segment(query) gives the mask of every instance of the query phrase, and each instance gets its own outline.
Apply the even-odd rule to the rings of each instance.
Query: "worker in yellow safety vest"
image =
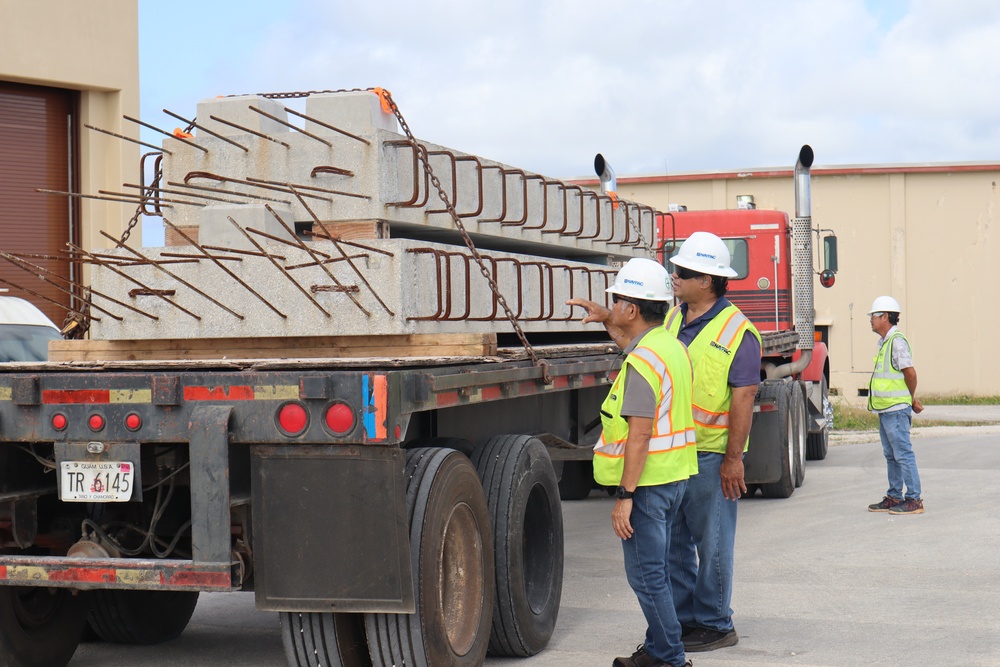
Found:
[[[622,542],[627,579],[637,597],[648,624],[644,641],[631,656],[615,658],[614,667],[681,667],[691,664],[686,658],[671,591],[667,559],[672,522],[690,476],[697,472],[694,420],[692,414],[692,369],[685,347],[662,327],[671,296],[670,276],[664,267],[651,259],[633,258],[620,270],[613,285],[607,289],[613,303],[610,309],[585,299],[571,299],[566,304],[583,307],[587,312],[582,322],[601,322],[622,349],[624,361],[601,408],[602,434],[594,452],[594,477],[599,484],[614,488],[616,500],[612,513],[612,527]]]

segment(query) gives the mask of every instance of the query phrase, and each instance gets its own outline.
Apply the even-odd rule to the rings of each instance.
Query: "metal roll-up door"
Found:
[[[79,238],[77,202],[63,196],[39,193],[38,189],[77,192],[77,157],[75,119],[78,95],[73,91],[5,82],[0,82],[0,251],[21,256],[34,255],[25,259],[52,273],[35,270],[29,273],[0,257],[0,282],[0,288],[9,288],[7,294],[24,298],[35,304],[59,327],[64,322],[71,297],[56,287],[71,288],[67,282],[53,276],[77,280],[78,267],[73,267],[66,253],[66,241],[77,242]],[[48,277],[55,285],[37,278],[39,272]]]

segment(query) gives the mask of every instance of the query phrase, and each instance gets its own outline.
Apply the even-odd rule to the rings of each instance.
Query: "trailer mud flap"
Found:
[[[403,451],[393,447],[349,446],[266,446],[252,447],[252,493],[256,608],[271,611],[356,612],[409,613],[415,612],[406,513]]]

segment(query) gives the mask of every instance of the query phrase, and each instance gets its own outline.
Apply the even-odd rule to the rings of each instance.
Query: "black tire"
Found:
[[[793,382],[791,394],[791,409],[793,417],[793,431],[795,455],[795,488],[801,487],[804,481],[806,472],[806,447],[808,431],[808,416],[804,386],[798,382]]]
[[[375,667],[402,665],[417,667],[477,667],[483,663],[488,648],[494,593],[491,583],[494,579],[493,542],[486,499],[478,475],[467,457],[454,450],[442,448],[415,448],[406,451],[407,503],[416,610],[415,614],[365,614],[365,626],[370,654]]]
[[[777,421],[776,436],[778,440],[779,463],[781,475],[777,482],[761,484],[761,491],[763,496],[769,498],[789,498],[795,490],[795,455],[796,451],[792,437],[793,429],[792,416],[790,408],[791,390],[792,383],[780,383],[761,387],[761,396],[775,400],[777,405]]]
[[[563,526],[558,486],[550,458],[544,444],[535,437],[524,435],[500,435],[480,443],[474,453],[473,462],[483,482],[494,528],[496,575],[496,592],[489,654],[499,656],[524,657],[536,654],[548,644],[554,630],[560,605],[563,574]]]
[[[175,638],[180,635],[187,626],[195,609],[199,596],[199,592],[181,591],[112,590],[98,590],[93,592],[88,622],[94,633],[104,641],[121,644],[150,645],[161,643]]]
[[[558,483],[559,493],[561,500],[568,500],[572,501],[586,499],[594,488],[593,465],[591,460],[583,461],[564,461],[562,467],[562,473]]]
[[[821,431],[816,433],[809,433],[807,437],[806,451],[808,460],[824,460],[828,452],[829,435],[831,427],[831,423],[826,423]],[[827,378],[823,376],[820,383],[821,405],[825,413],[827,404],[829,403]]]
[[[283,612],[280,615],[281,634],[287,662],[291,667],[313,667],[318,664],[327,667],[373,667],[366,639],[364,614]]]
[[[87,618],[90,596],[86,593],[53,588],[0,586],[0,667],[63,667],[69,663],[79,644]]]

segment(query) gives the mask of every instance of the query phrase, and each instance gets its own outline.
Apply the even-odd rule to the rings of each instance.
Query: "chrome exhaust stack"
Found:
[[[614,170],[607,162],[602,154],[597,154],[594,161],[595,172],[599,176],[601,184],[601,190],[605,193],[617,191],[616,175]]]

